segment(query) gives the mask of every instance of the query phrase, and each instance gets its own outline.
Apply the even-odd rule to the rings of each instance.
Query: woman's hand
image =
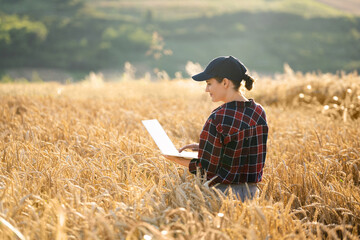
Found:
[[[186,159],[182,157],[171,156],[167,155],[162,155],[166,158],[171,161],[179,164],[186,167],[189,167],[189,164],[191,160],[190,159]]]
[[[196,144],[190,144],[183,147],[178,150],[180,152],[181,152],[186,149],[191,149],[193,151],[198,151],[199,149],[199,144],[195,143]]]

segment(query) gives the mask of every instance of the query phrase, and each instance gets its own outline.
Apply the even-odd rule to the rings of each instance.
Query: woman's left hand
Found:
[[[189,167],[189,164],[191,160],[189,159],[185,159],[187,158],[173,156],[167,155],[162,155],[169,160],[172,160],[170,161],[175,162],[183,166],[188,167]]]

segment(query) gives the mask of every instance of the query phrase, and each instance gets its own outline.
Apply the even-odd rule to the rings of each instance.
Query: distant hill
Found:
[[[244,62],[249,70],[264,74],[271,74],[283,71],[284,62],[296,71],[308,72],[314,71],[331,72],[360,70],[360,16],[346,12],[330,5],[331,0],[324,1],[308,0],[224,0],[220,1],[200,0],[189,0],[176,1],[162,0],[78,0],[79,5],[73,6],[73,0],[55,1],[40,0],[26,1],[0,0],[0,79],[10,68],[14,73],[23,68],[32,75],[32,69],[55,69],[68,71],[80,78],[92,71],[123,71],[125,62],[129,62],[137,69],[136,76],[142,76],[147,72],[154,73],[165,71],[172,77],[178,72],[187,77],[185,67],[188,61],[197,62],[204,67],[212,58],[222,55],[234,55]],[[347,0],[353,6],[358,5],[355,1]]]
[[[340,0],[342,1],[336,0],[317,0],[320,2],[325,3],[336,8],[353,14],[360,15],[360,1],[358,0]]]

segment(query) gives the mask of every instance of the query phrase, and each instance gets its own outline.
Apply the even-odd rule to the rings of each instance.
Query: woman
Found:
[[[189,171],[194,174],[199,170],[202,174],[206,173],[207,179],[214,186],[227,194],[226,189],[231,188],[233,193],[240,196],[242,202],[247,198],[252,198],[258,191],[257,185],[262,179],[263,170],[266,154],[266,145],[268,133],[268,128],[264,109],[252,99],[248,99],[239,91],[242,81],[245,81],[245,87],[251,91],[254,82],[253,78],[246,74],[247,69],[239,60],[231,56],[216,58],[210,62],[204,71],[192,77],[196,81],[206,81],[206,92],[209,92],[213,102],[221,101],[225,103],[214,110],[211,114],[206,122],[200,135],[200,139],[199,144],[192,144],[182,147],[179,151],[190,149],[198,151],[198,158],[190,160],[182,158],[167,156],[167,158],[180,164],[189,167]]]

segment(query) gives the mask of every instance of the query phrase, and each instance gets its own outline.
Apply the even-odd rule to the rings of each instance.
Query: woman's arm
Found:
[[[177,163],[183,166],[188,167],[190,167],[189,166],[191,159],[187,159],[180,157],[166,155],[162,155],[169,160]],[[179,152],[182,152],[183,150],[191,148],[194,151],[198,151],[199,149],[199,144],[189,144],[179,149]]]
[[[217,124],[213,122],[213,118],[209,118],[206,123],[200,135],[199,150],[199,159],[193,159],[196,161],[191,161],[189,168],[189,171],[194,174],[196,173],[197,167],[199,167],[207,173],[208,180],[209,179],[219,175],[217,173],[219,168],[221,155],[223,146],[220,140],[220,133],[217,132]],[[220,176],[220,177],[219,181],[222,181]]]
[[[162,155],[169,160],[179,164],[186,167],[189,167],[189,162],[190,164],[191,159],[187,159],[180,157],[166,155]]]

